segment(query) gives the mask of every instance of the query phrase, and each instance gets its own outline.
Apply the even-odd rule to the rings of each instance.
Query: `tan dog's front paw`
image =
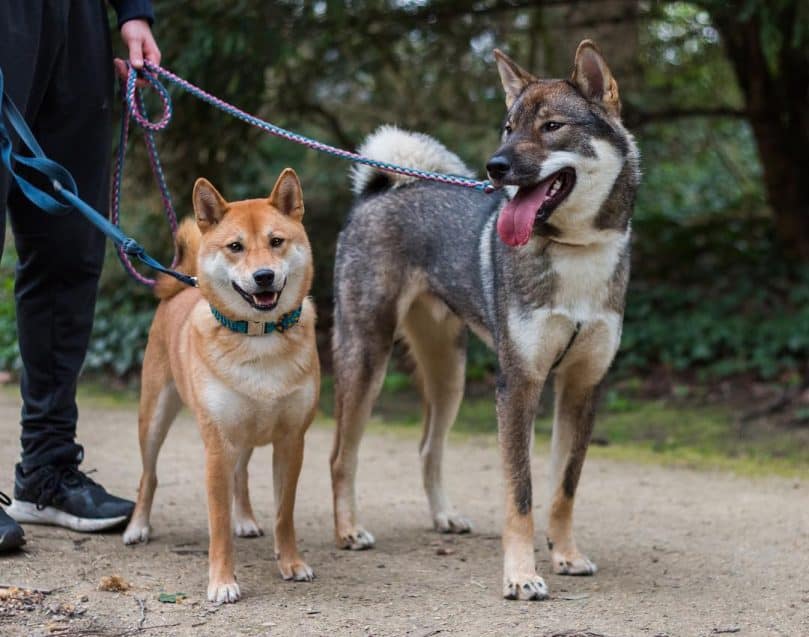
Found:
[[[549,595],[548,589],[542,577],[534,573],[521,575],[509,576],[504,576],[503,593],[503,597],[512,600],[519,600],[538,601],[547,599]]]
[[[286,560],[278,559],[278,565],[283,579],[287,581],[312,581],[314,578],[314,572],[298,555],[290,560]]]
[[[150,536],[151,527],[147,524],[143,525],[139,524],[132,520],[127,527],[123,535],[123,540],[124,544],[129,545],[141,543],[148,543]]]
[[[463,534],[471,532],[472,528],[471,520],[457,513],[439,513],[434,516],[434,526],[435,530],[441,533]]]
[[[375,543],[375,538],[371,533],[359,526],[351,529],[345,532],[338,532],[337,539],[338,548],[354,550],[364,550],[372,548]]]
[[[239,600],[241,596],[239,586],[234,579],[232,582],[210,582],[208,588],[208,600],[217,604],[228,603],[233,603]]]
[[[568,553],[564,553],[554,550],[551,557],[554,573],[560,575],[589,576],[594,575],[598,570],[596,564],[584,555],[576,550]]]
[[[234,520],[234,532],[237,537],[259,537],[264,535],[264,532],[254,519],[248,518]]]

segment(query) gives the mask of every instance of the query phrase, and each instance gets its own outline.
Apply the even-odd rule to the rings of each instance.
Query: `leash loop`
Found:
[[[146,131],[161,131],[167,127],[173,115],[172,103],[168,91],[155,75],[147,69],[137,70],[128,63],[128,73],[126,83],[126,104],[128,112],[138,125]],[[150,121],[146,115],[142,90],[137,87],[137,82],[139,78],[144,80],[160,99],[163,105],[163,111],[161,117],[156,121]]]

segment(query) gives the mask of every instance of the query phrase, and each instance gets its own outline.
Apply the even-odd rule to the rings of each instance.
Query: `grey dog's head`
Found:
[[[503,126],[502,143],[486,165],[489,177],[496,186],[517,186],[517,192],[498,220],[498,231],[505,242],[511,245],[521,245],[529,240],[535,221],[545,222],[553,213],[565,211],[565,216],[575,216],[584,211],[595,214],[614,183],[627,155],[634,146],[631,137],[622,126],[620,118],[621,104],[616,81],[595,44],[586,39],[578,46],[571,80],[541,80],[527,72],[499,50],[494,51],[498,69],[505,93],[508,111]]]

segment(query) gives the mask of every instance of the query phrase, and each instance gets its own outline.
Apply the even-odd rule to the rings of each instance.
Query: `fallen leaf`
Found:
[[[130,590],[131,584],[124,579],[121,575],[115,574],[110,576],[103,576],[100,581],[98,587],[98,591],[115,592],[122,592]]]

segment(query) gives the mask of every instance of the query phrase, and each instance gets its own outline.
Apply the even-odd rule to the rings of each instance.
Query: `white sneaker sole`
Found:
[[[12,504],[4,509],[7,513],[19,523],[28,524],[38,524],[60,526],[80,532],[92,532],[104,530],[117,526],[126,520],[128,516],[121,516],[110,518],[82,518],[49,506],[39,509],[35,503],[13,500]]]

